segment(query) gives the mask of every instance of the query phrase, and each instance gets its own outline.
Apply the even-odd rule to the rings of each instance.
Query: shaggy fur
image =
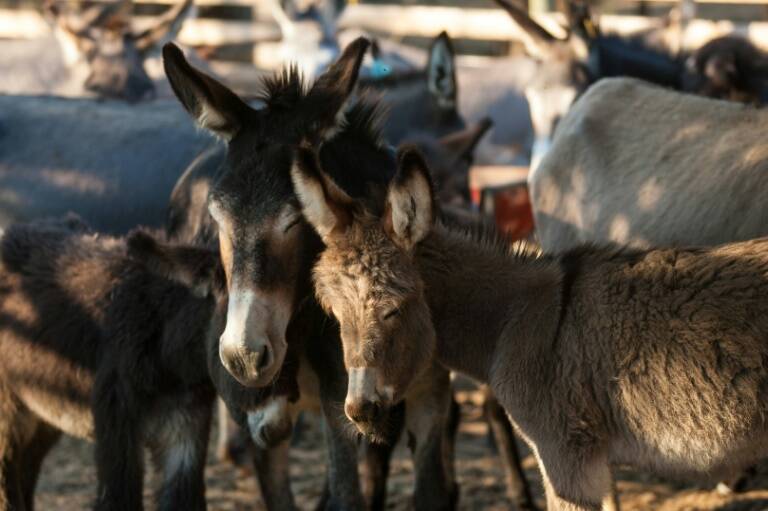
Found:
[[[768,455],[768,379],[767,308],[764,298],[768,292],[768,238],[711,248],[637,251],[584,247],[559,257],[509,254],[509,248],[477,240],[439,225],[411,251],[403,250],[384,219],[358,215],[346,231],[324,251],[315,269],[317,295],[340,319],[342,330],[353,327],[361,338],[372,339],[387,319],[374,319],[359,328],[345,311],[375,301],[397,300],[405,286],[416,291],[401,305],[398,319],[386,328],[401,328],[400,349],[406,350],[397,362],[416,359],[422,369],[432,362],[422,354],[433,349],[440,362],[489,384],[538,458],[545,481],[549,510],[597,510],[611,488],[610,463],[630,464],[673,475],[701,474],[712,476],[727,474]],[[351,300],[337,264],[354,250],[359,260],[375,260],[375,265],[358,265],[350,279],[361,292]],[[386,367],[395,365],[374,340],[369,348],[374,363]],[[423,330],[431,318],[435,329],[430,335]],[[404,336],[418,324],[413,336]],[[430,212],[414,211],[415,217]]]
[[[156,496],[158,509],[205,509],[203,477],[214,383],[232,408],[243,412],[253,408],[266,394],[252,391],[246,395],[219,365],[217,341],[220,324],[215,321],[214,302],[222,303],[223,278],[215,252],[196,261],[178,282],[193,282],[203,299],[190,294],[190,285],[181,285],[159,276],[157,267],[150,268],[132,257],[146,252],[153,243],[147,234],[134,234],[129,254],[123,239],[91,234],[77,219],[16,224],[6,231],[0,243],[0,317],[0,483],[0,509],[32,509],[35,482],[42,460],[61,432],[95,441],[98,482],[96,509],[142,509],[143,446],[148,447],[164,481]],[[210,283],[204,288],[198,286],[201,281]]]

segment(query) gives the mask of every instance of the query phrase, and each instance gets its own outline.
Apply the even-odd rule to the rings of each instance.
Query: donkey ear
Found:
[[[182,51],[172,43],[167,43],[163,48],[163,61],[166,74],[176,96],[200,127],[204,128],[227,141],[232,139],[243,126],[253,110],[234,93],[216,80],[192,67],[187,61]]]
[[[486,117],[474,125],[459,131],[447,135],[439,139],[439,143],[458,159],[464,159],[471,162],[478,143],[493,125],[492,119]]]
[[[398,171],[389,186],[384,221],[385,229],[396,244],[406,250],[410,250],[429,233],[434,223],[436,206],[434,196],[434,189],[429,170],[421,154],[413,147],[405,146],[398,151]]]
[[[429,59],[427,65],[427,83],[430,94],[436,99],[439,106],[445,109],[451,109],[456,107],[457,93],[458,89],[456,77],[455,55],[451,39],[444,30],[433,42],[430,48]]]
[[[204,297],[211,295],[220,296],[226,292],[226,279],[218,252],[204,247],[180,245],[172,245],[159,242],[150,234],[141,230],[134,230],[127,236],[127,251],[129,257],[143,266],[154,274],[187,287],[195,296]]]
[[[323,140],[331,137],[343,122],[344,107],[354,90],[358,80],[360,68],[365,54],[370,44],[367,39],[360,37],[347,46],[342,54],[332,66],[316,80],[308,96],[318,110],[316,119],[318,134]]]
[[[140,52],[145,53],[160,45],[163,40],[168,40],[173,39],[180,30],[185,19],[190,13],[193,7],[193,0],[181,0],[174,6],[170,7],[167,11],[157,18],[153,26],[137,34],[132,35],[135,41],[135,45]]]
[[[498,5],[506,11],[522,31],[523,41],[527,52],[532,56],[540,58],[546,58],[550,53],[553,44],[559,40],[530,17],[526,10],[514,3],[513,0],[495,0]]]
[[[325,242],[334,233],[343,232],[350,223],[352,218],[351,208],[353,200],[326,175],[321,171],[316,153],[308,149],[302,148],[297,151],[291,171],[291,175],[295,191],[301,204],[303,213],[308,222],[312,225]]]

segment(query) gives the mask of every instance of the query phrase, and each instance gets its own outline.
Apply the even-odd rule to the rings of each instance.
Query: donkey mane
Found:
[[[491,221],[485,221],[469,224],[465,223],[459,224],[450,223],[450,219],[442,218],[440,224],[452,239],[458,242],[468,242],[490,253],[515,260],[528,261],[543,259],[550,259],[542,251],[536,242],[528,240],[516,240],[506,233],[499,230]]]
[[[269,109],[286,110],[294,108],[301,100],[306,98],[309,92],[309,88],[297,65],[294,63],[269,76],[266,76],[261,79],[261,88],[263,89],[255,94],[256,99],[263,101]]]

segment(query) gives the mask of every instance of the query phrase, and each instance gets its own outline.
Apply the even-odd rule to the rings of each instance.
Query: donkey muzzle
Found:
[[[268,342],[252,343],[254,349],[242,344],[235,344],[229,343],[222,337],[219,346],[219,353],[221,361],[227,371],[241,384],[248,387],[262,387],[271,383],[279,369],[276,364],[274,353]]]

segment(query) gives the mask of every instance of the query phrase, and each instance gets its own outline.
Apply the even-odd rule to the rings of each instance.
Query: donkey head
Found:
[[[586,63],[588,56],[588,41],[578,35],[588,32],[586,27],[583,31],[577,26],[588,27],[586,20],[589,13],[575,5],[570,8],[572,29],[567,30],[567,37],[563,39],[556,37],[531,18],[525,10],[510,0],[495,0],[506,11],[523,31],[524,43],[527,53],[538,62],[538,68],[533,79],[526,87],[525,94],[528,101],[535,135],[532,159],[536,160],[548,148],[557,123],[567,111],[574,100],[590,84],[590,75]]]
[[[438,138],[425,134],[420,134],[408,138],[407,142],[416,145],[428,161],[434,177],[436,192],[441,204],[468,208],[470,203],[469,190],[469,172],[474,160],[474,153],[478,143],[492,126],[491,118],[484,118],[479,122],[457,131]]]
[[[297,155],[292,171],[294,185],[306,218],[325,242],[326,248],[315,265],[314,276],[316,294],[321,305],[339,321],[345,362],[349,376],[345,412],[363,434],[371,434],[383,411],[403,398],[413,380],[429,365],[434,352],[435,336],[422,284],[412,254],[414,246],[430,232],[435,216],[432,182],[423,159],[414,149],[399,152],[398,172],[386,189],[386,199],[377,205],[369,201],[354,201],[320,170],[319,162],[311,151],[302,150]]]
[[[359,70],[368,42],[359,38],[347,48],[335,63],[309,89],[293,69],[265,83],[264,108],[253,109],[222,84],[190,66],[179,49],[167,44],[163,53],[166,73],[176,95],[200,127],[207,129],[227,142],[226,161],[208,196],[209,212],[217,224],[220,253],[226,277],[229,298],[225,330],[220,339],[220,355],[224,367],[245,386],[266,386],[279,373],[286,351],[286,328],[299,302],[311,293],[309,272],[320,243],[302,219],[293,194],[290,171],[294,151],[301,144],[318,146],[342,129],[346,104],[355,87]]]
[[[448,34],[444,32],[434,39],[430,47],[428,61],[424,69],[413,72],[402,72],[365,83],[383,89],[384,101],[388,106],[390,115],[385,127],[386,138],[393,143],[398,143],[417,132],[421,132],[435,136],[441,136],[464,128],[464,122],[458,111],[458,86],[453,46]],[[373,55],[378,58],[374,45]]]
[[[144,61],[148,53],[165,39],[171,38],[179,30],[181,22],[192,6],[192,0],[182,0],[161,16],[152,27],[138,33],[131,31],[130,14],[131,0],[120,0],[115,2],[94,5],[77,15],[52,0],[46,4],[47,15],[54,20],[57,35],[64,45],[70,60],[81,59],[88,65],[89,74],[84,85],[86,89],[103,97],[124,99],[128,101],[138,101],[154,91],[154,85],[144,69]]]

